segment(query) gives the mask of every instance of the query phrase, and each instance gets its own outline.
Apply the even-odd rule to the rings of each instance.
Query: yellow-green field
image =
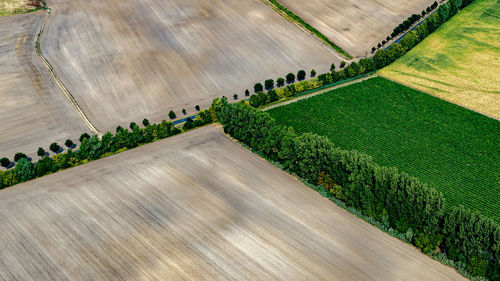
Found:
[[[40,1],[26,0],[0,0],[0,16],[4,16],[13,14],[17,14],[27,12],[33,10],[39,5]]]
[[[496,118],[500,118],[500,0],[481,0],[474,3],[460,12],[412,50],[394,63],[380,71],[381,75],[399,82],[432,94],[444,99]]]

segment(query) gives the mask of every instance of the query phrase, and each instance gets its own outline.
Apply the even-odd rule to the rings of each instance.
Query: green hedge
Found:
[[[364,214],[379,221],[387,221],[391,227],[397,231],[411,237],[410,241],[426,253],[436,252],[439,246],[455,261],[466,263],[468,272],[475,276],[486,276],[493,280],[498,280],[499,268],[500,227],[491,220],[469,211],[462,207],[448,214],[444,214],[444,199],[442,194],[413,177],[392,167],[385,167],[373,162],[370,156],[354,151],[347,151],[336,148],[329,139],[315,134],[308,133],[297,135],[292,128],[279,125],[268,113],[256,110],[242,102],[235,104],[228,104],[226,99],[216,99],[211,106],[218,120],[224,127],[225,132],[250,147],[261,152],[266,158],[281,163],[283,168],[310,182],[315,182],[323,187],[332,196],[359,210]]]

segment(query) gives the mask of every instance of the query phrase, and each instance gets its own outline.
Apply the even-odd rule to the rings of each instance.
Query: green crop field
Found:
[[[329,137],[339,147],[350,150],[355,149],[373,156],[374,160],[382,165],[393,166],[414,176],[443,192],[448,210],[452,206],[462,204],[500,222],[500,122],[496,120],[381,77],[377,77],[290,104],[274,108],[267,111],[280,123],[291,126],[298,132],[312,132]]]
[[[475,2],[460,12],[400,59],[379,72],[381,75],[472,109],[500,119],[500,0],[483,0]]]

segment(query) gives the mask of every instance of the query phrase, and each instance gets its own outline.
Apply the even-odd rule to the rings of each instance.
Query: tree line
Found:
[[[297,76],[292,73],[287,74],[285,79],[281,77],[276,80],[276,87],[273,79],[266,80],[264,86],[260,83],[255,84],[254,89],[255,94],[250,97],[250,105],[257,108],[279,100],[289,98],[310,90],[328,86],[339,81],[367,74],[382,68],[390,64],[405,54],[454,15],[461,9],[473,2],[475,0],[450,0],[445,4],[441,5],[436,13],[429,17],[414,30],[408,32],[400,42],[392,44],[389,48],[378,50],[373,57],[360,59],[358,62],[353,62],[348,65],[343,60],[339,66],[338,71],[333,63],[329,72],[316,76],[316,71],[312,69],[311,74],[312,79],[304,81],[306,74],[305,70],[300,70]],[[436,2],[428,8],[433,10],[438,6]],[[244,94],[249,97],[250,93],[247,89]],[[299,81],[295,83],[296,76]]]
[[[66,153],[59,153],[50,158],[43,148],[39,148],[37,153],[41,158],[34,164],[25,154],[20,152],[15,155],[14,160],[16,163],[13,169],[5,171],[0,171],[0,189],[7,187],[39,177],[82,164],[127,150],[131,149],[143,144],[149,143],[175,135],[180,133],[212,122],[212,114],[205,110],[200,112],[195,120],[188,118],[183,127],[182,130],[174,126],[172,122],[163,121],[157,124],[150,124],[148,120],[144,119],[142,128],[134,122],[130,123],[129,129],[118,126],[115,133],[107,132],[101,138],[97,135],[82,134],[79,139],[80,143],[79,150],[73,152],[72,148],[74,145],[70,139],[65,142],[68,149]],[[50,150],[57,153],[62,149],[57,143],[50,144]],[[0,160],[2,166],[6,167],[12,162],[5,157]]]
[[[354,151],[346,151],[334,146],[328,138],[310,133],[298,134],[290,127],[279,125],[268,113],[255,110],[243,102],[229,104],[225,98],[213,100],[212,109],[217,119],[224,127],[224,131],[241,142],[258,151],[265,157],[280,164],[286,170],[309,182],[322,186],[329,197],[334,197],[359,210],[364,214],[380,222],[385,222],[397,232],[405,234],[411,243],[426,253],[441,251],[449,258],[462,265],[471,275],[487,277],[491,280],[500,280],[500,227],[490,219],[466,209],[462,206],[445,213],[445,202],[442,194],[435,189],[429,187],[418,179],[396,169],[379,165],[368,155]]]

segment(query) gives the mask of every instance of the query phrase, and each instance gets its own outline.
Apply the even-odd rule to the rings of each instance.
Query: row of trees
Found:
[[[402,56],[433,32],[442,24],[458,12],[458,10],[470,4],[474,0],[452,0],[440,6],[439,10],[431,16],[414,30],[409,32],[399,43],[392,44],[389,48],[378,50],[373,57],[361,59],[357,62],[353,62],[348,65],[342,60],[339,71],[335,71],[335,64],[331,65],[330,72],[321,74],[316,77],[316,73],[310,77],[315,77],[307,81],[302,81],[295,83],[295,74],[289,73],[286,77],[286,81],[289,85],[283,89],[279,88],[284,85],[285,78],[277,78],[278,89],[273,89],[275,83],[272,79],[266,80],[265,85],[268,92],[264,93],[264,86],[258,82],[254,88],[256,94],[250,97],[250,105],[254,107],[259,107],[281,99],[300,94],[311,89],[323,87],[339,81],[370,73],[376,70],[383,68]],[[301,70],[299,80],[305,77],[305,71]],[[437,2],[429,8],[436,7],[437,7]],[[244,94],[249,95],[248,89]]]
[[[443,194],[407,174],[392,167],[385,167],[373,162],[370,156],[354,151],[347,151],[336,148],[328,138],[309,133],[298,135],[292,128],[279,125],[268,113],[255,110],[244,103],[230,104],[224,99],[215,99],[212,108],[219,122],[223,125],[226,132],[243,143],[259,151],[266,157],[281,164],[283,168],[308,181],[321,184],[330,195],[361,211],[366,215],[380,221],[385,221],[399,233],[410,233],[412,243],[426,252],[436,251],[439,247],[452,259],[458,262],[466,263],[468,272],[476,276],[485,276],[496,281],[500,276],[499,265],[500,227],[491,220],[460,207],[445,215]]]
[[[295,82],[296,78],[298,81],[302,81],[306,78],[306,74],[307,75],[305,70],[299,70],[297,74],[289,73],[285,76],[287,78],[280,77],[276,79],[276,86],[279,88],[285,86],[285,80],[287,84],[291,84]],[[275,88],[275,82],[273,79],[269,79],[264,81],[264,86],[260,83],[256,83],[254,86],[254,91],[257,95],[265,90],[271,90]],[[315,77],[316,73],[317,72],[313,69],[310,73],[310,77]],[[248,96],[249,94],[248,90],[246,90],[244,95]]]
[[[107,132],[100,138],[96,135],[89,136],[86,132],[80,136],[80,146],[78,151],[73,151],[70,147],[66,153],[61,153],[50,157],[43,151],[39,150],[39,154],[42,158],[35,163],[31,162],[24,153],[20,153],[16,154],[16,164],[14,169],[6,171],[0,171],[0,189],[14,185],[34,178],[39,177],[91,161],[148,143],[181,133],[180,129],[173,126],[172,122],[163,121],[158,124],[150,124],[148,120],[144,119],[142,123],[145,126],[141,128],[134,122],[130,123],[129,129],[118,126],[115,133]],[[188,130],[212,122],[212,115],[207,111],[201,111],[195,121],[190,119],[184,125],[183,129]],[[56,144],[57,148],[51,145],[51,150],[60,151],[60,146]],[[72,148],[73,143],[66,142]]]

